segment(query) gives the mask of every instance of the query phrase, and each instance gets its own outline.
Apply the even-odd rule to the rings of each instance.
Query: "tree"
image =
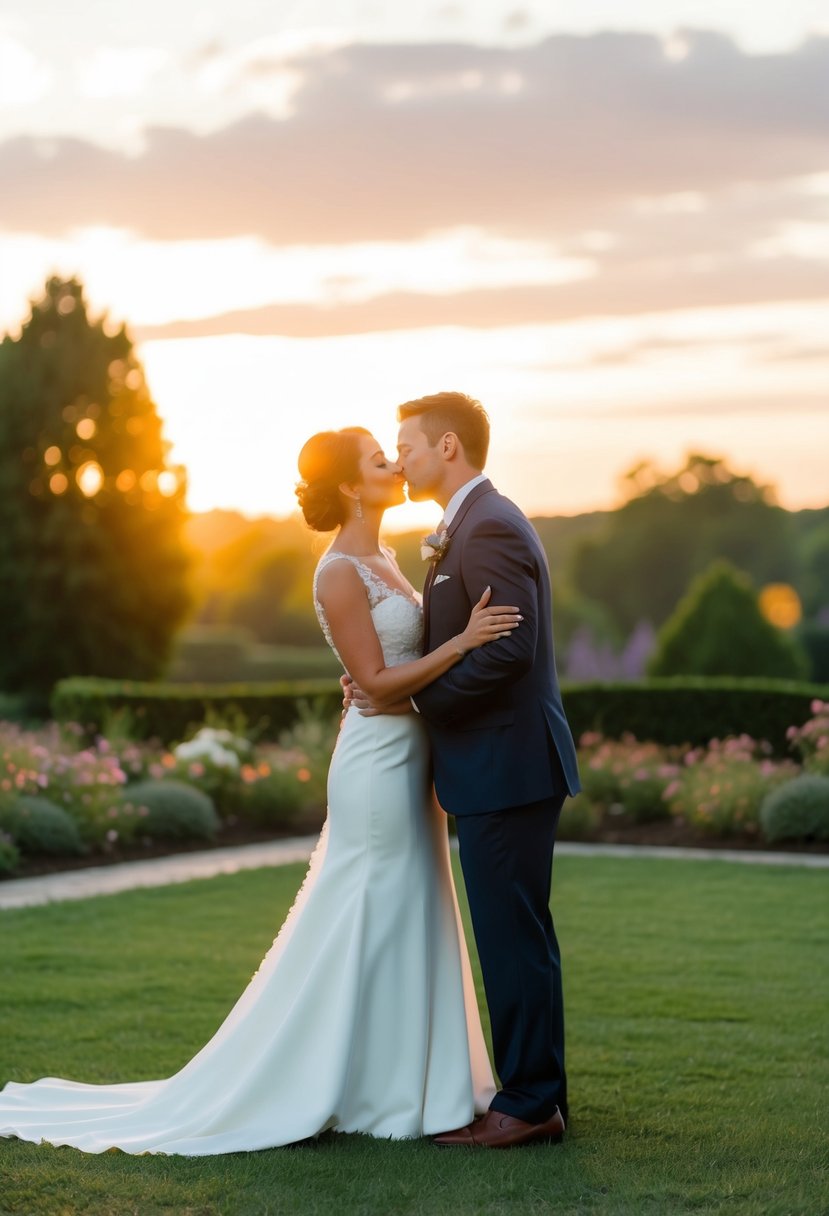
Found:
[[[173,635],[191,607],[187,579],[190,557],[181,535],[186,519],[184,469],[167,467],[161,423],[125,327],[115,330],[104,319],[90,320],[79,281],[52,278],[17,338],[5,337],[0,345],[0,619],[3,623],[3,645],[0,649],[0,688],[33,696],[41,705],[56,678],[80,674],[140,678],[158,678],[169,659]]]
[[[261,561],[251,574],[250,584],[235,597],[229,597],[224,606],[224,621],[248,628],[262,643],[290,645],[321,645],[323,640],[319,624],[312,605],[310,590],[313,578],[314,561],[312,555],[294,549],[273,552]]]
[[[829,609],[829,519],[809,532],[803,541],[802,550],[804,570],[803,583],[803,601],[807,614],[815,616],[823,609]]]
[[[719,560],[693,581],[687,593],[658,635],[655,652],[648,666],[649,675],[766,676],[784,678],[801,678],[807,674],[808,666],[804,656],[792,639],[767,621],[760,611],[756,592],[749,578],[725,560]]]
[[[569,575],[576,589],[606,607],[625,636],[643,619],[660,626],[672,612],[691,579],[720,557],[728,558],[760,583],[795,582],[799,562],[790,514],[774,504],[770,489],[730,470],[723,460],[692,453],[678,472],[663,477],[649,464],[640,464],[623,481],[630,497],[620,509],[608,515],[603,533],[583,541],[573,552]]]

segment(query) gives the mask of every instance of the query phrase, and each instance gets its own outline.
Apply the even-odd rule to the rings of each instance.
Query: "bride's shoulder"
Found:
[[[337,551],[328,550],[320,559],[317,565],[314,578],[314,587],[317,598],[327,595],[352,594],[356,590],[363,591],[363,579],[357,562],[351,555]]]

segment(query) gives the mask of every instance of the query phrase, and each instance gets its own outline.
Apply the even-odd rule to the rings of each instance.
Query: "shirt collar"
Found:
[[[487,474],[481,473],[470,480],[463,485],[454,493],[446,507],[443,517],[443,522],[448,529],[461,505],[471,491],[477,486],[487,479]]]

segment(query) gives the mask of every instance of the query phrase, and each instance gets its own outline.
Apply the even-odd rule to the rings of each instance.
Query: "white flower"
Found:
[[[422,538],[420,549],[421,559],[436,563],[442,559],[449,547],[450,539],[448,532],[433,533]]]
[[[239,768],[239,758],[235,753],[210,737],[204,738],[200,732],[192,739],[178,745],[172,751],[178,760],[190,761],[206,759],[218,767],[227,768]]]

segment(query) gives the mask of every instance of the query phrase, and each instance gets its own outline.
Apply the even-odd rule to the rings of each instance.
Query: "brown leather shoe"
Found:
[[[472,1123],[459,1129],[443,1133],[433,1137],[433,1143],[440,1147],[451,1147],[456,1146],[475,1147],[475,1141],[472,1135]]]
[[[508,1148],[537,1143],[561,1141],[565,1130],[565,1123],[557,1107],[554,1114],[542,1124],[531,1124],[495,1110],[490,1110],[467,1127],[435,1137],[433,1142],[440,1147],[462,1146],[467,1147]]]

